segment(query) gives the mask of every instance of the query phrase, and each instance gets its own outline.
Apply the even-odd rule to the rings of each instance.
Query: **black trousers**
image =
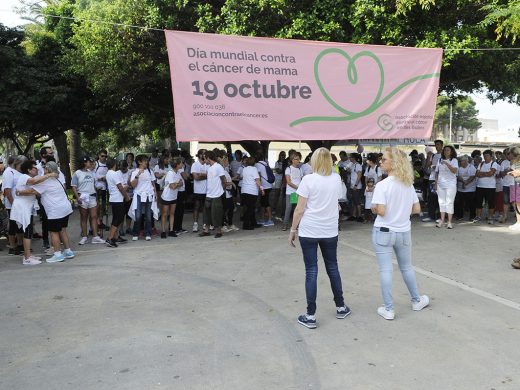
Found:
[[[174,217],[174,231],[178,231],[182,230],[182,227],[185,208],[186,192],[187,191],[181,191],[183,192],[178,192],[177,198],[177,202]]]
[[[254,229],[256,226],[256,221],[255,214],[256,204],[258,196],[254,195],[243,193],[241,195],[241,205],[243,205],[245,210],[244,209],[243,229],[248,230]]]
[[[475,192],[457,192],[454,205],[455,209],[455,218],[464,218],[464,213],[467,209],[469,212],[469,218],[471,219],[475,218],[476,214],[475,210],[476,208],[475,196]]]

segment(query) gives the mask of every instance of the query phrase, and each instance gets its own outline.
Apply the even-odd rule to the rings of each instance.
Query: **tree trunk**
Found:
[[[264,147],[266,142],[267,144],[267,150],[269,145],[270,141],[261,141],[263,142],[256,141],[252,141],[246,140],[248,141],[240,141],[239,144],[246,150],[249,155],[254,157],[257,153],[259,151],[263,153],[264,153]]]
[[[324,147],[330,150],[336,143],[338,141],[332,140],[328,140],[326,141],[306,141],[307,146],[308,145],[312,152],[321,147]]]
[[[71,179],[70,162],[69,153],[67,147],[67,138],[65,133],[62,133],[54,138],[54,143],[56,147],[58,154],[60,164],[60,168],[64,175],[65,176],[66,184],[69,187]]]
[[[69,142],[70,148],[69,146],[70,154],[70,171],[74,172],[78,169],[77,164],[80,157],[80,153],[81,135],[80,131],[72,128],[69,132]]]

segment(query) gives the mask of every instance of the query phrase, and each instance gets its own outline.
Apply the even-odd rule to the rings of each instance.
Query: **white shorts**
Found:
[[[79,206],[84,209],[89,209],[93,208],[97,206],[97,199],[96,195],[82,194],[80,194],[80,198],[81,202]]]

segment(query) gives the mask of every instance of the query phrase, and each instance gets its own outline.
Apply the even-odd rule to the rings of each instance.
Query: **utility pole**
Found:
[[[450,108],[449,125],[449,139],[451,143],[452,141],[452,120],[453,110],[453,106],[450,102]]]

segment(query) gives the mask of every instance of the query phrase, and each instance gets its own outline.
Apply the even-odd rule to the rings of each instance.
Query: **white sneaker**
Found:
[[[196,222],[193,223],[193,227],[192,231],[194,232],[198,232],[198,223]]]
[[[151,236],[146,236],[145,239],[146,241],[150,241],[151,240]]]
[[[222,228],[222,232],[227,233],[228,233],[233,230],[231,229],[227,226],[223,226]]]
[[[104,240],[98,236],[96,236],[92,238],[91,243],[94,244],[104,244],[105,242],[105,240]]]
[[[84,236],[86,237],[82,237],[79,243],[77,244],[82,245],[83,245],[87,243],[88,239],[88,237]]]
[[[230,229],[235,231],[239,231],[240,230],[237,226],[233,224],[233,225],[230,226]]]
[[[35,256],[31,254],[32,255],[28,258],[30,259],[41,260],[42,258],[38,256]]]
[[[133,236],[132,239],[132,241],[138,241],[138,236]]]
[[[56,252],[51,258],[47,258],[46,261],[47,263],[51,263],[60,262],[64,261],[65,259],[64,255],[61,253],[57,254]]]
[[[377,309],[377,313],[382,317],[387,320],[393,320],[395,317],[395,311],[393,310],[388,310],[383,306],[382,306]]]
[[[31,257],[27,258],[27,260],[24,256],[23,261],[23,265],[36,265],[41,264],[41,261],[33,258]]]
[[[51,247],[45,251],[45,254],[51,256],[54,254],[54,250],[53,247]]]
[[[509,226],[508,228],[511,230],[515,231],[520,230],[520,222],[519,224],[518,222],[514,224]]]
[[[428,306],[430,302],[429,298],[427,295],[424,295],[420,296],[420,301],[418,302],[412,302],[412,310],[417,311],[419,311]]]
[[[211,231],[215,229],[213,225],[210,225],[209,230],[211,230]]]

